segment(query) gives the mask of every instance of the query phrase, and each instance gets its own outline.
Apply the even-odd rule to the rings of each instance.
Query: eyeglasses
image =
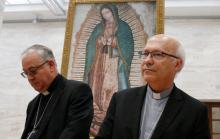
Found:
[[[40,66],[31,67],[27,70],[29,71],[25,71],[21,73],[22,77],[27,78],[29,74],[31,76],[32,76],[36,75],[38,70],[45,64],[49,61],[47,59],[46,61],[39,65]]]
[[[150,57],[156,60],[161,60],[166,56],[168,56],[178,59],[180,58],[174,55],[170,54],[160,51],[151,51],[153,52],[146,51],[142,52],[144,51],[139,51],[138,53],[141,59],[146,59],[150,54]]]

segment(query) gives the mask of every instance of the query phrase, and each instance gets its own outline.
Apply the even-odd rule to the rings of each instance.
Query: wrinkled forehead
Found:
[[[148,40],[146,45],[144,49],[144,51],[163,51],[172,53],[176,52],[176,51],[178,47],[178,42],[175,40],[171,38],[163,36],[164,37],[153,37]]]

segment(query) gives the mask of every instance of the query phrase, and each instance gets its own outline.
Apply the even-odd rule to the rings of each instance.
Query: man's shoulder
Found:
[[[28,106],[32,106],[33,104],[37,103],[37,102],[40,97],[40,93],[34,97],[30,102],[29,100]]]
[[[124,92],[129,93],[133,93],[142,89],[146,87],[147,86],[140,86],[136,87],[125,89],[118,91],[118,93],[126,93]]]
[[[68,79],[65,77],[61,75],[60,78],[61,76],[59,84],[60,85],[62,86],[63,84],[66,89],[69,88],[75,88],[82,85],[86,85],[87,84],[80,81],[69,79]]]
[[[67,92],[72,92],[70,93],[76,92],[73,94],[84,94],[84,93],[88,94],[88,92],[90,92],[89,94],[91,94],[91,89],[89,85],[81,81],[73,80],[66,80],[66,83],[65,88]]]
[[[193,107],[198,107],[196,108],[201,107],[206,107],[204,103],[203,103],[199,100],[189,95],[189,94],[178,88],[177,89],[178,93],[180,93],[184,99],[186,105],[189,105]]]
[[[130,88],[119,91],[115,93],[115,96],[118,98],[129,98],[135,96],[144,94],[146,91],[146,86],[142,86],[138,87]]]
[[[84,86],[88,86],[88,84],[84,83],[85,82],[75,80],[71,80],[67,79],[66,82],[67,85],[70,86],[75,87]]]

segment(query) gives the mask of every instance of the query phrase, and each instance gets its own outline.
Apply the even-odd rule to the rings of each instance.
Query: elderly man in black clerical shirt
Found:
[[[58,73],[57,67],[53,53],[48,47],[41,45],[36,44],[26,49],[21,55],[22,61],[23,72],[20,74],[25,78],[27,78],[30,84],[39,94],[28,104],[27,111],[26,121],[24,130],[21,139],[89,139],[89,130],[93,115],[93,102],[92,93],[90,88],[87,84],[77,81],[72,80],[68,80]]]

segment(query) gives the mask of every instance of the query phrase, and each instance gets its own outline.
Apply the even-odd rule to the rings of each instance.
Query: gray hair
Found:
[[[31,46],[30,47],[23,51],[22,55],[24,55],[32,50],[37,52],[43,60],[53,59],[55,62],[55,58],[53,53],[51,49],[43,45],[39,44],[35,44]]]
[[[184,68],[185,62],[185,52],[183,47],[179,42],[177,48],[176,52],[176,56],[180,58],[182,60],[183,64],[181,69],[182,71],[183,66]]]

